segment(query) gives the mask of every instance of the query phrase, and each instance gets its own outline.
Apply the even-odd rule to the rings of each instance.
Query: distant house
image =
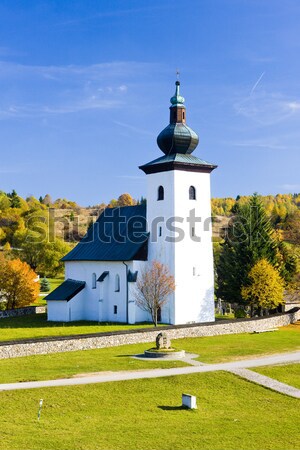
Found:
[[[210,174],[216,166],[191,155],[198,144],[198,135],[186,125],[186,110],[183,97],[179,93],[180,82],[176,80],[176,91],[171,100],[169,125],[158,135],[157,142],[164,155],[139,167],[147,175],[147,204],[127,207],[106,209],[90,228],[87,234],[74,249],[63,258],[65,264],[66,280],[55,290],[46,297],[48,310],[48,320],[55,321],[95,320],[133,323],[150,320],[150,317],[135,304],[133,291],[141,269],[149,262],[157,260],[166,265],[175,278],[176,289],[160,312],[160,320],[165,323],[180,324],[195,322],[206,322],[214,320],[214,279],[212,241],[211,237]]]

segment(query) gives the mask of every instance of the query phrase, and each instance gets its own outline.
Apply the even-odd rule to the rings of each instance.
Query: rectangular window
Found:
[[[117,314],[117,305],[114,305],[114,314]]]

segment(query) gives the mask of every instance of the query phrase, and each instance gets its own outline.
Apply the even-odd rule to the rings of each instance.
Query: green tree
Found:
[[[237,214],[230,222],[222,247],[217,268],[217,277],[218,283],[217,296],[228,302],[243,304],[245,301],[241,294],[241,287],[247,285],[248,281],[248,275],[252,267],[261,259],[265,259],[273,266],[280,266],[281,271],[285,271],[286,263],[281,256],[279,244],[269,218],[267,216],[261,198],[255,193],[245,205],[239,205],[237,209]]]
[[[40,288],[41,292],[49,292],[51,288],[50,285],[50,284],[47,278],[45,277],[43,277],[40,282]]]
[[[10,202],[11,208],[19,208],[21,206],[21,202],[19,197],[14,189],[13,189],[11,193],[6,195],[10,198]]]
[[[252,309],[255,308],[259,310],[262,316],[263,311],[267,311],[270,309],[274,309],[283,303],[284,286],[284,282],[279,273],[266,259],[261,259],[253,266],[248,275],[248,282],[247,286],[242,286],[241,293],[243,299],[251,305]]]
[[[48,242],[46,245],[38,267],[38,271],[44,274],[55,276],[63,272],[64,268],[64,264],[61,260],[71,249],[70,245],[63,241],[62,239],[56,238],[54,242]]]

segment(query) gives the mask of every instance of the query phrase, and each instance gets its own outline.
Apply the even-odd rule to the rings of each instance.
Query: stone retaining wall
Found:
[[[213,336],[227,334],[247,333],[257,331],[261,331],[273,329],[293,323],[300,319],[300,310],[297,311],[260,318],[252,319],[243,319],[205,324],[196,324],[185,326],[160,327],[159,330],[132,330],[125,332],[104,333],[91,336],[86,335],[78,337],[64,337],[48,339],[38,339],[25,343],[13,343],[9,344],[5,343],[0,343],[0,359],[42,354],[93,349],[118,346],[128,344],[154,342],[158,332],[162,329],[166,329],[170,339],[190,337]]]
[[[12,317],[28,315],[45,313],[46,311],[46,307],[44,306],[30,306],[28,307],[20,308],[8,310],[0,310],[0,319]]]

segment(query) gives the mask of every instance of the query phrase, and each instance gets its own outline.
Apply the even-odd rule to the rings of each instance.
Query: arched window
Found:
[[[158,189],[158,196],[157,200],[159,201],[160,200],[164,200],[164,190],[163,186],[159,186]]]
[[[93,273],[92,276],[92,289],[96,289],[96,273]]]
[[[120,290],[120,278],[118,274],[116,274],[115,279],[115,292],[119,292]]]
[[[189,191],[189,199],[192,200],[196,200],[196,190],[194,186],[190,186]]]

